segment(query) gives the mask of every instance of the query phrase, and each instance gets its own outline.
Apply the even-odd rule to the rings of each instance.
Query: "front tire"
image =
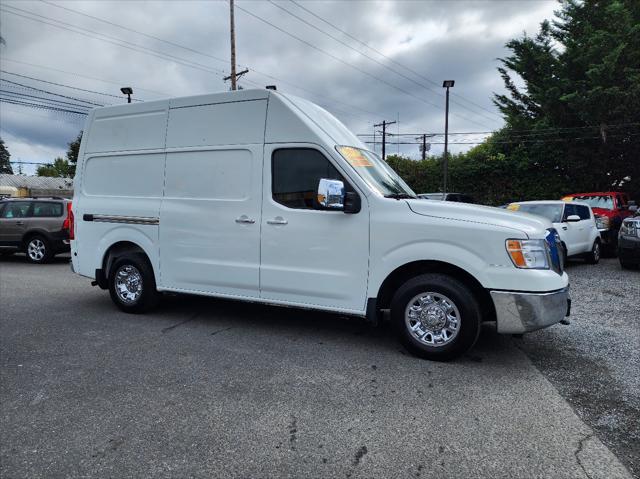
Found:
[[[140,254],[125,254],[117,259],[110,269],[109,278],[109,289],[112,300],[122,311],[129,313],[142,313],[150,310],[158,304],[159,294],[157,290],[153,270],[146,257]]]
[[[27,260],[32,263],[37,264],[41,264],[49,262],[53,256],[52,246],[48,240],[44,236],[38,235],[34,235],[27,240],[25,249]]]
[[[595,240],[592,246],[592,248],[590,252],[585,255],[585,259],[587,263],[592,264],[598,264],[599,260],[600,260],[601,252],[600,242],[597,240]]]
[[[481,317],[480,307],[472,291],[465,284],[450,276],[442,274],[424,274],[409,280],[398,289],[391,303],[391,315],[393,324],[400,341],[409,352],[424,359],[444,361],[458,357],[468,351],[475,343],[480,333]]]

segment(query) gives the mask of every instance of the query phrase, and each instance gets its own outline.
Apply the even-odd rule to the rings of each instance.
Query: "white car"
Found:
[[[554,201],[531,201],[512,203],[506,207],[509,210],[541,216],[551,221],[561,238],[565,256],[569,257],[576,256],[583,256],[590,264],[598,264],[600,257],[601,241],[594,214],[589,205],[575,201],[569,202],[552,200]]]
[[[561,263],[560,240],[547,219],[488,207],[420,199],[384,161],[330,114],[307,100],[270,90],[245,90],[99,108],[89,113],[79,153],[74,192],[75,234],[72,244],[72,269],[110,292],[114,303],[125,312],[139,313],[154,307],[162,292],[187,293],[350,314],[376,320],[388,309],[399,338],[409,351],[424,358],[445,360],[462,354],[476,342],[482,321],[496,322],[499,333],[521,333],[559,323],[569,312],[569,281]]]

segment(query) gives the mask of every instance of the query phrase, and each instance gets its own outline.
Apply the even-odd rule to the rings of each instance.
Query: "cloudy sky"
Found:
[[[394,133],[442,133],[444,126],[444,102],[442,79],[453,79],[450,132],[485,132],[501,127],[502,122],[491,102],[492,94],[504,90],[496,70],[497,58],[506,55],[505,42],[526,32],[534,35],[541,20],[552,17],[557,2],[544,0],[462,1],[344,1],[300,0],[250,1],[236,0],[237,61],[240,69],[250,69],[239,83],[244,89],[276,84],[278,89],[308,98],[332,112],[356,133],[373,133],[375,122],[400,121],[389,129]],[[136,99],[145,100],[228,90],[229,86],[222,78],[229,73],[229,4],[224,1],[17,1],[3,0],[0,4],[0,29],[6,44],[0,46],[2,97],[14,101],[0,103],[0,133],[15,160],[38,163],[63,155],[67,144],[83,126],[84,117],[69,111],[83,111],[94,103],[109,104],[124,102],[119,86],[133,86]],[[389,151],[419,157],[416,145],[396,145],[397,137],[390,137]],[[59,111],[40,109],[14,103],[40,102],[32,97],[46,97]],[[457,135],[450,142],[480,141],[482,135]],[[442,151],[442,137],[433,137],[432,152]],[[25,164],[24,173],[32,173],[36,167]],[[471,145],[454,145],[452,149],[465,149]]]

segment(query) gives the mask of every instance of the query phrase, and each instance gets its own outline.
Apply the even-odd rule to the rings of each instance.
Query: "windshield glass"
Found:
[[[418,196],[425,199],[436,200],[442,200],[444,195],[441,193],[436,193],[432,194],[419,194]]]
[[[540,216],[544,217],[552,222],[557,223],[561,222],[562,217],[563,205],[551,204],[517,204],[517,211],[523,212]]]
[[[578,196],[572,197],[572,201],[580,201],[586,203],[593,208],[599,208],[612,210],[614,208],[613,201],[613,197],[608,195],[604,195],[602,196]]]
[[[416,197],[415,193],[410,188],[391,167],[376,154],[369,151],[347,146],[336,146],[337,150],[353,168],[362,179],[372,188],[385,196],[395,196]]]

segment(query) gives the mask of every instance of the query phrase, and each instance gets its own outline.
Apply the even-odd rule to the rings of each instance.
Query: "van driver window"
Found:
[[[296,148],[294,149],[279,149],[273,152],[272,159],[272,194],[275,201],[287,207],[297,209],[313,209],[316,205],[317,190],[320,178],[333,179],[345,182],[345,190],[349,189],[343,177],[320,151],[310,149]]]

